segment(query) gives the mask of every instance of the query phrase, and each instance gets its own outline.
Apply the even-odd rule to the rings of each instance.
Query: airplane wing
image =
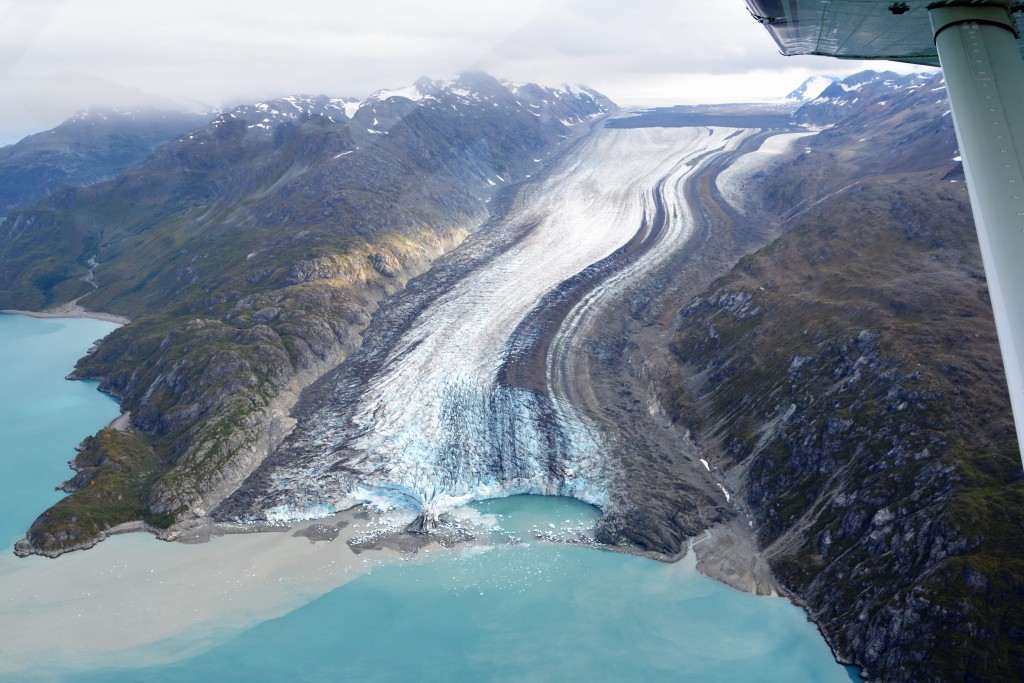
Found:
[[[886,59],[941,66],[944,73],[992,303],[1022,458],[1024,463],[1024,239],[1024,30],[1024,0],[746,0],[749,11],[767,29],[785,55],[812,54],[854,59]]]
[[[952,6],[990,6],[1001,3],[990,0],[954,0],[945,2],[874,0],[746,0],[747,6],[754,19],[763,24],[785,55],[820,55],[851,59],[883,59],[935,66],[940,66],[929,15],[929,7],[945,5]],[[1018,29],[1017,46],[1024,57],[1024,2],[1003,2],[1014,14]]]

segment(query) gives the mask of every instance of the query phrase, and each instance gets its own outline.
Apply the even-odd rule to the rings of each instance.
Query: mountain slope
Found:
[[[1020,680],[1024,623],[1024,524],[1017,512],[1024,503],[1024,483],[981,262],[949,119],[937,79],[920,86],[877,95],[832,129],[816,136],[792,159],[764,173],[748,187],[752,202],[767,207],[790,226],[785,236],[740,263],[679,313],[671,343],[677,364],[664,368],[664,403],[678,419],[692,423],[713,466],[720,468],[751,514],[760,544],[778,578],[807,608],[841,658],[863,666],[868,677],[879,680]]]
[[[94,109],[80,112],[54,129],[26,137],[14,145],[0,148],[0,219],[13,210],[30,206],[65,185],[84,185],[110,178],[144,159],[160,145],[208,121],[212,116],[155,110],[129,111]]]
[[[838,80],[834,77],[817,75],[807,79],[799,86],[788,94],[785,99],[790,102],[803,103],[816,99],[823,91]]]
[[[135,434],[105,434],[106,446],[157,464],[151,469],[99,457],[80,461],[68,489],[77,492],[40,517],[20,550],[53,553],[94,542],[110,524],[143,517],[161,527],[190,512],[201,514],[245,477],[293,426],[287,412],[299,390],[354,350],[378,300],[399,289],[488,218],[490,202],[501,202],[501,189],[544,169],[544,161],[571,137],[573,127],[615,107],[607,98],[586,89],[554,89],[503,83],[483,74],[465,74],[449,82],[420,81],[400,94],[381,91],[360,104],[324,98],[290,98],[240,107],[158,149],[149,160],[109,182],[64,193],[46,204],[12,214],[0,229],[0,307],[38,308],[80,297],[81,305],[131,316],[133,323],[116,331],[75,371],[78,376],[96,377],[131,413]],[[130,513],[107,514],[124,491],[125,471],[145,472],[146,480]],[[95,287],[81,278],[93,263]]]

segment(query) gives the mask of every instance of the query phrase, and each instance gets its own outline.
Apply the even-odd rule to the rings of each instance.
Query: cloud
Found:
[[[28,3],[10,3],[0,9],[0,78],[7,76],[13,68],[30,50],[40,34],[62,4],[62,0],[36,0]]]
[[[500,77],[548,84],[585,83],[623,101],[669,101],[678,96],[690,102],[781,96],[815,71],[848,72],[859,66],[826,59],[781,57],[765,31],[747,15],[743,0],[647,0],[629,3],[618,0],[381,0],[375,2],[339,3],[334,0],[294,0],[287,5],[256,0],[174,0],[92,0],[85,2],[36,1],[9,3],[0,32],[0,93],[20,100],[0,111],[0,133],[50,128],[83,106],[136,99],[157,101],[186,100],[225,105],[294,93],[364,96],[379,88],[403,86],[423,75],[442,77],[462,70],[481,69]],[[65,77],[71,70],[81,75],[72,83]]]

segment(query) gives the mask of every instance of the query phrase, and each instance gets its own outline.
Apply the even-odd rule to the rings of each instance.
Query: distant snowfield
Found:
[[[506,359],[506,344],[521,321],[549,290],[627,243],[654,212],[656,187],[666,201],[668,224],[662,246],[615,278],[616,282],[644,270],[687,236],[689,217],[679,195],[682,180],[699,164],[698,158],[711,151],[733,149],[747,135],[728,128],[601,129],[580,144],[545,178],[523,192],[508,222],[535,226],[514,248],[470,273],[422,313],[392,349],[382,372],[372,379],[351,423],[322,414],[313,428],[318,454],[302,458],[301,465],[276,469],[273,480],[287,502],[267,510],[267,520],[287,522],[330,514],[359,503],[370,503],[382,509],[412,508],[436,515],[470,501],[523,493],[567,495],[601,507],[605,506],[610,474],[599,435],[557,392],[545,397],[528,390],[499,386],[496,375]],[[576,329],[581,315],[576,312],[565,322],[569,331]],[[576,308],[584,312],[593,302],[593,294]],[[557,353],[570,351],[556,342]],[[599,294],[615,283],[600,285]]]

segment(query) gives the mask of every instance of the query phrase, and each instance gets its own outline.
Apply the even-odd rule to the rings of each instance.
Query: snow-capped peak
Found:
[[[599,93],[583,86],[564,86],[560,89],[543,87],[533,84],[520,85],[501,81],[483,73],[467,72],[440,81],[424,77],[405,87],[378,90],[362,101],[351,98],[332,98],[325,96],[294,95],[239,106],[216,117],[210,125],[214,129],[226,124],[233,126],[244,125],[252,134],[270,136],[282,124],[290,122],[299,123],[305,119],[321,117],[333,123],[359,121],[359,127],[372,134],[385,134],[413,108],[426,106],[459,111],[465,106],[518,110],[535,116],[554,117],[566,125],[573,125],[597,114],[615,109],[615,104]]]
[[[230,120],[242,120],[249,129],[269,133],[280,124],[290,121],[299,121],[313,117],[322,117],[334,122],[342,121],[349,118],[348,110],[356,100],[345,98],[332,98],[325,96],[291,95],[271,100],[256,102],[250,105],[241,105],[216,117],[210,124],[216,127]]]
[[[805,80],[799,87],[795,89],[786,96],[786,101],[801,103],[811,101],[815,99],[827,88],[837,80],[834,76],[816,75]]]
[[[429,96],[418,87],[421,80],[411,85],[396,89],[383,89],[373,92],[363,103],[371,101],[384,101],[393,97],[401,97],[416,102],[420,101]]]
[[[461,104],[500,106],[526,111],[537,116],[550,109],[552,104],[558,103],[566,111],[560,119],[566,126],[588,119],[593,114],[584,114],[584,111],[608,112],[615,108],[614,103],[602,94],[583,85],[564,85],[559,88],[546,88],[533,83],[524,84],[501,80],[485,74],[470,72],[440,80],[432,80],[423,76],[411,85],[401,88],[378,90],[359,104],[359,109],[366,108],[377,112],[376,105],[394,97],[400,97],[422,105],[432,102],[437,102],[447,106],[457,106]],[[582,102],[588,102],[580,112],[575,111]]]
[[[435,80],[425,77],[421,77],[412,84],[407,86],[395,89],[382,89],[374,92],[362,103],[382,102],[395,97],[400,97],[415,102],[422,102],[428,100],[439,100],[445,96],[455,97],[464,100],[482,101],[487,98],[473,82],[472,74],[460,74],[443,79]]]

